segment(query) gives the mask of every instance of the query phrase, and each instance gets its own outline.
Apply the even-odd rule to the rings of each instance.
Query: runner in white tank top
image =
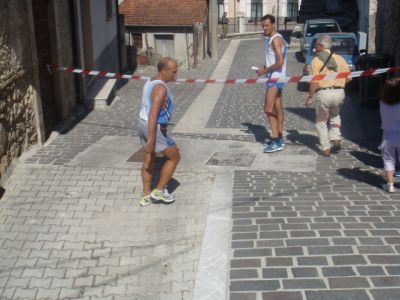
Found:
[[[277,33],[270,37],[266,37],[265,43],[264,48],[265,46],[265,67],[269,67],[277,63],[277,59],[276,54],[272,46],[273,40],[276,38],[280,38],[283,42],[281,47],[281,51],[283,55],[283,65],[279,68],[272,71],[266,74],[267,78],[282,78],[286,77],[286,59],[287,45],[280,33]],[[275,86],[282,90],[284,86],[284,83],[276,82],[271,83],[266,83],[268,88]]]
[[[258,76],[265,75],[272,80],[266,84],[267,89],[265,95],[264,110],[271,128],[271,132],[270,139],[265,140],[264,149],[264,153],[270,153],[283,150],[284,146],[283,131],[284,113],[282,101],[282,90],[284,86],[284,82],[276,82],[278,78],[285,77],[286,73],[286,53],[287,45],[281,35],[276,31],[275,24],[275,17],[271,15],[267,14],[261,20],[266,39],[264,46],[265,56],[265,66],[260,67],[257,71]]]

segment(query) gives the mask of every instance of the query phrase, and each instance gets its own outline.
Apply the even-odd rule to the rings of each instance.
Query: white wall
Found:
[[[118,48],[117,44],[114,44],[118,42],[117,33],[117,26],[116,5],[115,1],[112,1],[112,5],[113,13],[111,18],[107,22],[106,6],[106,2],[97,0],[91,0],[91,14],[92,30],[93,54],[93,58],[97,65],[100,64],[104,65],[105,64],[110,67],[115,64],[116,59],[118,63]],[[111,56],[108,58],[112,61],[107,61],[104,57]]]
[[[160,33],[155,32],[143,34],[143,44],[145,48],[145,35],[147,35],[148,47],[155,49],[156,48],[155,43],[155,35],[173,35],[174,39],[174,53],[173,57],[177,62],[179,67],[185,69],[189,67],[188,58],[188,54],[187,45],[193,45],[193,33],[188,33],[186,34],[184,33],[164,32]],[[193,48],[189,49],[190,64],[193,64]],[[198,50],[201,51],[201,49]]]

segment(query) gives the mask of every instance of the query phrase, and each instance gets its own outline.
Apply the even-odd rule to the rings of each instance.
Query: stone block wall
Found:
[[[44,122],[42,114],[42,103],[40,97],[40,86],[37,62],[35,32],[32,24],[32,3],[28,1],[18,1],[0,0],[0,144],[0,180],[12,162],[16,158],[36,144],[45,142]],[[73,56],[73,46],[71,28],[71,13],[68,1],[50,1],[48,6],[51,52],[52,61],[47,62],[52,65],[70,66],[74,65]],[[67,118],[72,115],[77,104],[77,96],[74,78],[70,73],[54,72],[52,82],[54,93],[54,101],[56,105],[55,120],[59,121]]]
[[[33,80],[31,55],[29,39],[28,35],[29,29],[27,21],[25,1],[16,1],[0,0],[0,118],[2,141],[0,156],[0,178],[13,160],[36,143],[38,138],[34,105],[34,91],[32,85]]]

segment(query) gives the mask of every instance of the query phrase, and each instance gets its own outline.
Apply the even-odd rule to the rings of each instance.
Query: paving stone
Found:
[[[326,257],[312,256],[314,257],[299,257],[297,258],[297,262],[299,266],[311,266],[324,265],[328,265],[328,263]]]
[[[249,249],[243,250],[239,249],[241,250],[234,250],[234,258],[247,257],[256,257],[271,256],[272,252],[272,250],[270,249]]]
[[[325,246],[323,247],[318,246],[314,247],[308,247],[308,253],[311,255],[323,255],[342,254],[353,254],[353,250],[351,247],[347,246]]]
[[[230,291],[234,292],[235,291],[261,291],[276,290],[280,288],[280,284],[278,280],[259,280],[255,281],[243,280],[241,281],[231,281],[230,287]]]
[[[369,287],[369,284],[366,278],[362,277],[347,277],[345,278],[330,278],[328,279],[329,283],[329,287],[332,289],[344,289],[349,288],[347,289],[360,288],[365,288]]]
[[[60,293],[60,289],[51,289],[39,288],[36,297],[39,299],[58,299]]]
[[[235,259],[231,260],[231,268],[248,268],[257,267],[261,267],[261,260],[259,259]]]
[[[400,277],[396,276],[383,276],[381,277],[371,277],[371,281],[372,281],[375,287],[393,287],[400,286]]]
[[[385,266],[386,270],[389,275],[400,275],[400,266]],[[379,274],[377,275],[381,275],[383,274]]]
[[[332,259],[336,266],[337,265],[350,265],[365,264],[367,263],[364,257],[360,255],[345,255],[341,256],[333,256]]]
[[[292,273],[295,278],[302,277],[319,277],[318,272],[316,268],[306,267],[293,267],[295,268],[291,268]]]
[[[283,288],[286,289],[321,289],[326,288],[326,286],[323,280],[319,279],[284,279],[283,281],[282,279]]]
[[[254,278],[258,278],[258,273],[256,269],[240,269],[236,270],[231,270],[230,273],[230,278],[233,279],[239,279]]]
[[[318,291],[307,291],[305,292],[307,300],[342,300],[368,300],[370,299],[366,291],[362,290],[320,290]]]
[[[329,243],[328,239],[322,238],[317,238],[313,239],[290,239],[286,241],[287,246],[305,246],[324,245],[329,245]]]
[[[232,300],[257,300],[257,294],[255,293],[231,293],[229,299]],[[172,300],[172,298],[170,299]]]
[[[285,248],[275,248],[275,255],[278,256],[291,256],[291,255],[295,256],[304,255],[304,253],[303,248],[299,247],[287,247]]]
[[[302,300],[303,298],[301,292],[300,292],[281,291],[277,292],[272,292],[262,293],[262,300]]]
[[[252,241],[234,241],[231,243],[231,247],[232,249],[241,248],[253,248],[254,246],[254,242]]]
[[[13,296],[13,298],[18,299],[33,299],[35,298],[38,291],[37,289],[27,289],[19,287],[17,287]],[[7,297],[4,292],[3,294],[2,297]],[[11,298],[10,296],[9,298]]]
[[[400,289],[394,289],[388,288],[386,289],[375,289],[369,290],[369,291],[374,298],[375,299],[399,299]]]
[[[293,259],[290,257],[269,257],[267,258],[266,259],[266,266],[270,267],[277,266],[275,267],[284,266],[292,266],[293,264]]]
[[[262,269],[262,277],[265,278],[278,278],[276,279],[282,278],[286,278],[288,277],[287,270],[283,268],[268,268],[266,269]]]

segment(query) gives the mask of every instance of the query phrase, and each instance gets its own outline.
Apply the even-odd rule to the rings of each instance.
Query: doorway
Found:
[[[51,129],[57,120],[57,106],[55,101],[54,86],[53,79],[47,68],[47,64],[52,64],[53,61],[51,53],[51,43],[49,21],[49,12],[51,4],[51,0],[33,0],[32,4],[34,25],[35,37],[38,60],[38,65],[40,89],[44,124],[44,127],[46,138],[50,135]]]

